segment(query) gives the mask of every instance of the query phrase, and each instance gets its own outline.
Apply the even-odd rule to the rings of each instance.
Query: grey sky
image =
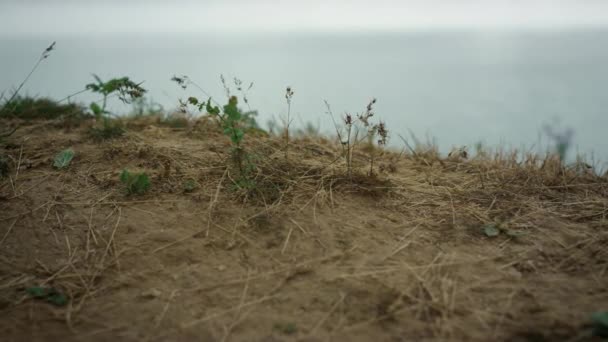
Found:
[[[349,0],[226,0],[173,1],[135,0],[130,1],[52,0],[0,0],[0,34],[76,33],[81,34],[100,32],[146,32],[273,31],[339,31],[360,30],[367,31],[382,30],[467,29],[471,28],[492,29],[560,29],[608,26],[608,1],[600,0]]]

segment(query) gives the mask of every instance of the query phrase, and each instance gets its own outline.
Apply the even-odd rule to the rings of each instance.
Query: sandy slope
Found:
[[[301,139],[293,143],[289,160],[285,161],[278,139],[252,138],[247,148],[258,156],[260,192],[248,195],[233,189],[230,168],[226,172],[228,140],[211,129],[176,130],[144,125],[116,141],[95,143],[79,130],[66,133],[47,122],[20,128],[3,152],[12,157],[11,177],[0,181],[0,332],[3,341],[79,340],[86,341],[469,341],[563,341],[578,337],[592,312],[608,309],[608,236],[605,218],[608,208],[607,179],[493,161],[437,161],[385,153],[378,164],[389,170],[372,179],[359,175],[352,182],[345,178],[337,147],[323,140]],[[152,190],[144,196],[125,196],[117,175],[124,168],[144,170],[152,177]],[[28,298],[23,289],[37,285],[51,285],[71,298],[67,307],[58,307]],[[71,146],[78,155],[67,170],[57,171],[50,166],[54,153]],[[500,235],[491,239],[483,234],[482,225],[497,222],[519,236]],[[192,193],[183,193],[183,181],[193,178],[200,186]]]

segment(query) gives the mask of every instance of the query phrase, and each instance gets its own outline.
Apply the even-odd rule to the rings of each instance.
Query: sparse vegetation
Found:
[[[116,94],[123,103],[131,103],[132,100],[141,98],[146,91],[141,85],[130,80],[128,77],[114,78],[106,82],[102,81],[97,75],[93,75],[97,83],[91,83],[86,85],[85,89],[103,96],[100,106],[97,102],[92,102],[89,107],[92,113],[98,121],[102,123],[101,127],[91,127],[90,132],[91,136],[97,140],[105,140],[115,138],[123,135],[124,129],[120,121],[110,118],[111,113],[106,110],[109,97]]]
[[[181,103],[182,108],[191,105],[198,109],[199,112],[204,112],[216,120],[220,127],[223,134],[229,137],[232,144],[231,157],[233,164],[238,172],[238,176],[234,182],[237,187],[242,188],[251,188],[254,184],[251,175],[255,168],[251,157],[244,149],[243,142],[247,128],[252,128],[252,118],[244,115],[238,107],[238,96],[230,95],[230,91],[222,76],[222,82],[229,97],[228,103],[221,108],[214,105],[211,97],[206,101],[201,101],[197,98],[192,96],[188,98],[187,103]],[[186,77],[179,78],[175,76],[171,79],[184,88],[191,81]]]
[[[146,193],[149,189],[151,185],[148,175],[145,173],[132,173],[125,168],[120,175],[120,179],[121,183],[125,186],[127,194],[131,195],[132,194],[142,195]]]
[[[348,177],[352,180],[353,172],[353,154],[357,146],[362,143],[367,142],[363,149],[368,153],[369,161],[369,170],[368,175],[373,177],[374,156],[375,158],[376,148],[375,143],[379,146],[386,146],[388,137],[388,131],[384,122],[380,121],[377,125],[370,120],[375,115],[373,107],[376,102],[375,98],[368,103],[364,112],[356,115],[356,117],[349,113],[346,113],[343,118],[344,127],[338,126],[328,101],[324,101],[327,109],[327,113],[332,119],[337,137],[342,147],[342,154],[345,161]]]
[[[5,104],[0,110],[5,116],[27,120],[47,120],[75,118],[82,119],[87,117],[83,110],[83,108],[76,104],[60,104],[51,99],[45,98],[37,98],[16,96],[9,104]]]

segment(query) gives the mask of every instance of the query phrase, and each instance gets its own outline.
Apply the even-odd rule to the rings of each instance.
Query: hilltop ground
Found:
[[[323,138],[294,138],[286,158],[279,137],[246,137],[247,148],[257,155],[256,192],[236,191],[228,166],[229,140],[204,122],[179,129],[134,120],[125,136],[100,143],[88,137],[85,126],[69,130],[50,121],[35,121],[23,124],[0,148],[8,163],[7,177],[0,180],[0,332],[3,341],[445,341],[543,341],[594,340],[584,333],[592,313],[608,309],[608,234],[606,218],[608,210],[608,179],[573,169],[565,170],[550,160],[519,163],[505,155],[451,160],[423,154],[386,152],[377,160],[375,177],[357,173],[350,179],[346,176],[339,146]],[[152,179],[149,193],[127,196],[118,174],[125,168],[147,172]],[[51,287],[69,299],[62,307],[32,298],[25,290],[34,286]],[[77,153],[69,168],[58,170],[51,166],[56,153],[70,147]],[[367,165],[363,154],[355,156],[363,171]],[[199,185],[185,191],[184,182]],[[2,126],[16,125],[16,121],[3,121]]]

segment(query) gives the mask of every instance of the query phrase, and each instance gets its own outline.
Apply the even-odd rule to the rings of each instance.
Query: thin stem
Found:
[[[285,137],[285,158],[288,159],[289,138],[290,115],[291,103],[290,99],[287,99],[288,108],[287,115],[287,119]]]
[[[36,70],[41,63],[41,62],[47,58],[50,51],[54,48],[55,42],[52,43],[52,44],[43,51],[40,57],[31,70],[27,75],[25,78],[13,93],[10,98],[6,101],[3,107],[3,111],[7,108],[8,104],[9,104],[15,99],[19,92],[32,75]]]
[[[81,90],[66,96],[58,101],[56,102],[59,103],[60,103],[66,100],[70,101],[71,97],[81,94],[88,91],[88,89],[84,89],[82,90]]]
[[[347,139],[347,153],[346,157],[347,165],[347,170],[349,178],[352,178],[352,161],[351,140],[352,124],[348,124]]]

